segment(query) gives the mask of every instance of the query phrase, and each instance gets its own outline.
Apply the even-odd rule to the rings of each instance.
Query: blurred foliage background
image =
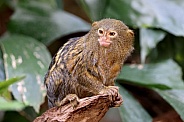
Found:
[[[120,88],[120,92],[123,96],[124,102],[122,106],[116,109],[111,109],[101,121],[108,122],[122,121],[125,122],[142,122],[161,121],[165,122],[171,121],[180,122],[184,121],[184,80],[183,82],[184,63],[184,0],[178,0],[173,1],[167,0],[89,0],[1,0],[0,3],[0,88],[0,121],[5,122],[29,122],[33,120],[47,109],[47,101],[45,98],[46,95],[43,83],[43,79],[51,60],[52,55],[70,38],[83,35],[89,31],[92,22],[105,18],[113,18],[122,20],[127,25],[135,32],[135,50],[132,56],[126,62],[117,80],[117,84]]]

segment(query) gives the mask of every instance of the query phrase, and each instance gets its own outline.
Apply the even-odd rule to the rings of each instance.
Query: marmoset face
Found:
[[[120,42],[127,39],[124,38],[127,38],[128,34],[131,34],[133,37],[133,31],[132,31],[122,22],[118,20],[112,19],[103,19],[103,20],[95,22],[91,25],[93,26],[92,28],[96,31],[94,31],[96,35],[95,34],[95,38],[97,35],[97,40],[95,41],[98,41],[100,46],[108,48],[109,47],[113,44],[116,45],[116,43]]]

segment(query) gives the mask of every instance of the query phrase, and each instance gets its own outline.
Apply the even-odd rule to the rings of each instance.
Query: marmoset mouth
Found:
[[[113,42],[107,39],[102,38],[104,37],[100,37],[98,40],[100,44],[100,46],[108,47],[108,46]]]

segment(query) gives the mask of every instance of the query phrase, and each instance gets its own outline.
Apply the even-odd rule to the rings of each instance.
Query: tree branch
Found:
[[[79,100],[79,103],[76,108],[75,107],[74,109],[72,104],[67,104],[63,106],[58,107],[54,107],[48,110],[39,117],[38,117],[33,121],[36,122],[53,122],[51,121],[58,122],[89,122],[87,121],[93,122],[97,122],[101,120],[101,119],[112,105],[113,103],[117,103],[117,101],[113,101],[112,98],[113,96],[117,97],[118,91],[117,91],[110,95],[106,94],[93,96],[91,97],[87,97]],[[120,106],[122,102],[122,98],[117,100],[119,105]]]

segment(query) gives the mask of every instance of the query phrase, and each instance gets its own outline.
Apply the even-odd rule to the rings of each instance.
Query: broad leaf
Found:
[[[14,110],[21,110],[26,106],[22,103],[20,102],[13,100],[15,101],[8,101],[6,100],[2,97],[0,97],[0,111]]]
[[[173,36],[172,36],[168,34],[161,42],[157,44],[157,47],[152,50],[147,58],[150,63],[153,63],[163,61],[169,59],[174,59],[175,49],[175,44],[174,46],[175,41],[173,40]]]
[[[144,63],[146,58],[146,57],[152,49],[156,47],[157,43],[159,42],[165,37],[166,33],[160,30],[155,30],[143,28],[141,28],[140,31],[140,38],[141,54],[141,62]]]
[[[176,37],[171,35],[167,35],[164,40],[157,45],[157,47],[152,50],[148,57],[149,62],[156,62],[170,58],[175,59],[175,60],[183,69],[184,72],[184,56],[183,54],[184,50],[183,46],[184,48],[184,38],[182,37]]]
[[[184,16],[180,16],[184,14],[184,9],[183,11],[184,4],[183,0],[172,1],[170,0],[119,0],[113,0],[100,1],[103,3],[99,4],[96,4],[96,7],[91,7],[95,4],[92,2],[86,2],[89,0],[83,0],[81,1],[85,1],[85,7],[89,9],[90,10],[86,11],[89,15],[93,15],[92,21],[93,20],[97,18],[101,18],[101,11],[96,11],[93,9],[98,8],[103,4],[107,4],[105,3],[108,1],[108,3],[105,8],[103,15],[104,15],[103,18],[114,18],[119,19],[125,22],[126,24],[137,27],[152,27],[161,28],[177,36],[184,36],[184,26],[183,24],[184,20]],[[93,14],[90,13],[94,12],[93,13]]]
[[[91,19],[92,20],[96,20],[103,19],[103,18],[105,11],[107,4],[108,6],[108,1],[106,0],[99,0],[101,1],[97,0],[80,0],[80,2],[78,1],[82,6],[87,13],[88,15]],[[98,13],[99,13],[99,15],[95,15]]]
[[[23,102],[27,105],[29,105],[33,106],[36,111],[38,112],[41,103],[43,103],[45,95],[46,95],[45,90],[43,84],[43,79],[46,72],[51,59],[50,55],[48,51],[45,46],[34,39],[29,37],[17,35],[12,35],[14,36],[9,36],[2,39],[1,45],[3,52],[6,76],[7,79],[13,77],[25,75],[26,77],[25,79],[11,86],[11,90],[15,98],[19,101]]]
[[[162,90],[154,89],[174,108],[180,116],[183,121],[184,121],[184,89],[179,89],[181,90],[176,89],[168,90]]]
[[[146,111],[130,93],[120,85],[118,84],[117,84],[119,87],[119,91],[122,96],[124,101],[123,104],[124,105],[120,105],[122,106],[118,108],[120,112],[120,116],[121,116],[123,122],[151,122],[152,120],[151,116],[146,112]]]
[[[14,9],[16,9],[18,4],[23,3],[29,2],[29,0],[4,0],[7,5]],[[57,8],[57,5],[56,0],[30,0],[33,1],[38,1],[44,4],[47,3],[45,4],[50,4],[48,5],[52,8]]]
[[[172,60],[167,60],[159,63],[155,63],[142,65],[136,65],[134,64],[130,65],[126,65],[124,66],[122,71],[119,76],[118,79],[122,81],[122,80],[126,80],[126,82],[134,83],[148,87],[155,87],[164,89],[169,88],[184,88],[184,83],[182,79],[182,72],[180,67]]]
[[[58,38],[72,33],[84,31],[88,31],[90,27],[89,24],[76,16],[68,13],[64,11],[56,10],[52,8],[48,5],[37,1],[31,1],[33,0],[23,3],[19,4],[15,12],[11,18],[9,23],[8,25],[8,29],[11,33],[15,33],[27,35],[33,37],[42,42],[45,44],[50,44],[50,43]]]

